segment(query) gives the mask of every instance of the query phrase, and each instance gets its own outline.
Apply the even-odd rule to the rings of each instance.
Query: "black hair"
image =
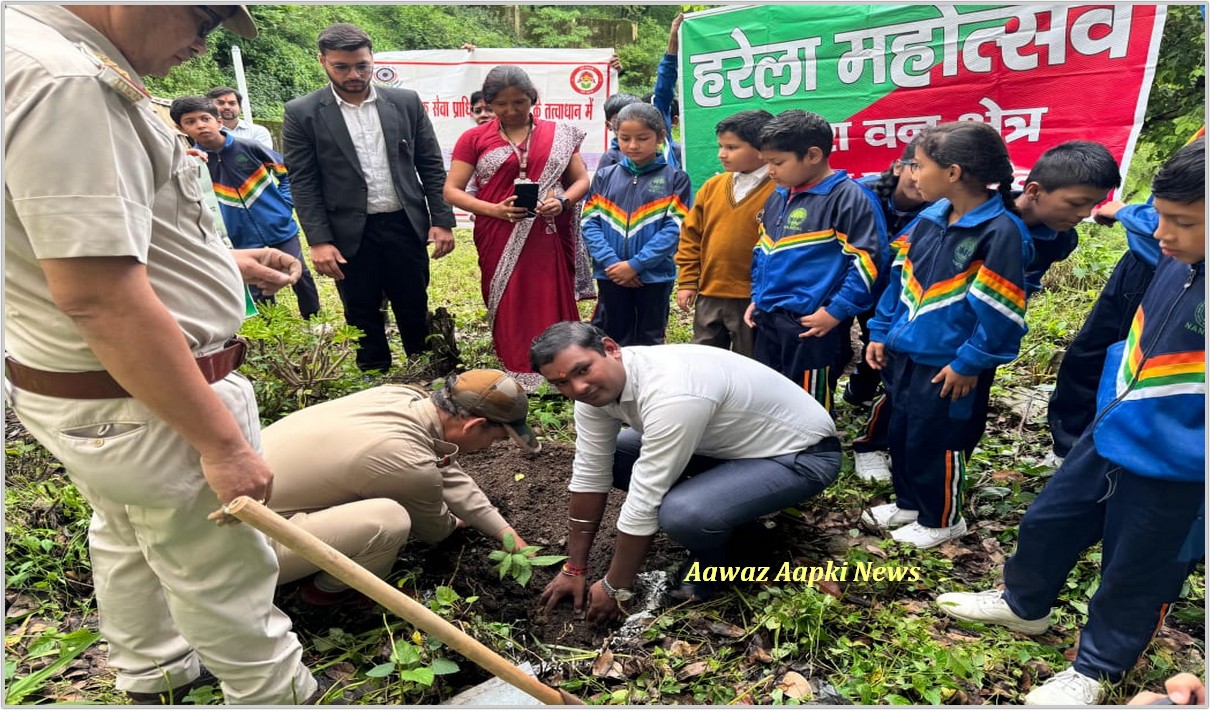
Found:
[[[1189,204],[1205,199],[1205,137],[1201,137],[1176,151],[1161,168],[1153,179],[1151,186],[1154,197],[1185,204]]]
[[[900,177],[895,171],[895,161],[894,163],[881,173],[871,188],[882,201],[890,200],[895,193]],[[921,143],[921,134],[917,134],[907,145],[897,161],[901,163],[901,170],[907,169],[904,163],[913,159],[916,147]]]
[[[982,190],[986,185],[997,184],[997,190],[1007,211],[1020,217],[1012,192],[1013,170],[1006,144],[999,131],[988,124],[975,121],[958,121],[938,125],[925,130],[921,135],[920,149],[931,159],[944,168],[957,164],[962,170],[961,180]]]
[[[240,92],[233,88],[225,86],[220,86],[212,89],[206,94],[206,98],[213,100],[229,94],[234,94],[236,97],[237,103],[243,103],[243,96]]]
[[[798,109],[791,109],[778,114],[761,129],[758,149],[765,150],[793,152],[800,160],[806,155],[810,148],[815,147],[821,150],[824,157],[828,157],[832,149],[834,134],[831,126],[821,115]]]
[[[472,92],[469,99],[469,103],[473,106],[477,103],[483,101],[484,94],[482,90],[477,90]]]
[[[1100,189],[1111,190],[1117,188],[1121,183],[1119,168],[1109,150],[1099,142],[1076,140],[1059,144],[1044,152],[1031,169],[1026,179],[1026,183],[1037,182],[1044,191],[1050,191],[1069,186],[1088,185]]]
[[[169,113],[173,123],[179,126],[182,117],[186,114],[196,112],[206,112],[218,119],[219,114],[211,99],[201,96],[184,96],[176,99],[171,104]]]
[[[616,119],[617,126],[626,121],[637,121],[652,129],[661,139],[666,138],[667,131],[663,116],[657,108],[647,103],[635,103],[623,107],[618,113]]]
[[[630,104],[643,102],[640,98],[632,94],[620,92],[607,97],[603,106],[603,111],[607,124],[611,122],[621,109]]]
[[[317,39],[317,46],[322,54],[332,50],[341,51],[354,51],[364,47],[372,51],[372,42],[370,36],[361,28],[349,23],[335,23],[321,31]]]
[[[670,103],[670,114],[673,116],[677,116],[679,112],[679,100],[674,97]],[[645,103],[654,105],[654,92],[649,92],[642,97],[642,101]]]
[[[604,331],[586,322],[563,321],[553,324],[533,340],[530,350],[530,363],[533,370],[538,373],[540,368],[553,362],[558,354],[570,347],[577,346],[592,350],[602,355],[606,354],[603,339],[607,337]]]
[[[538,94],[528,74],[518,66],[510,65],[499,65],[490,70],[485,78],[482,89],[483,98],[486,104],[492,103],[500,92],[509,87],[517,88],[530,98],[532,103],[538,103]]]
[[[741,111],[731,115],[718,122],[715,127],[716,136],[729,131],[753,147],[759,149],[761,131],[774,117],[771,113],[765,110],[758,109]]]

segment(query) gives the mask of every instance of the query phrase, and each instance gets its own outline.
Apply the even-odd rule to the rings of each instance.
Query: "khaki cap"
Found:
[[[256,26],[246,6],[244,5],[234,5],[235,12],[230,16],[223,20],[222,25],[230,31],[237,35],[246,39],[254,39],[258,33]]]
[[[541,445],[525,420],[528,410],[528,401],[524,389],[503,371],[492,369],[476,369],[454,376],[449,386],[450,398],[455,404],[476,416],[504,426],[513,440],[520,446],[530,452],[541,451]]]

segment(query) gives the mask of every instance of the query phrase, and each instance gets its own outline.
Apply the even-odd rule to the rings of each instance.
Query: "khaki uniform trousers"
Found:
[[[752,357],[753,351],[754,335],[752,329],[744,323],[743,316],[750,299],[724,298],[699,295],[695,299],[692,343],[724,348],[745,356]]]
[[[298,513],[288,517],[290,522],[315,536],[379,577],[386,579],[398,557],[399,551],[407,541],[411,528],[410,516],[404,506],[391,499],[378,498],[353,502],[307,513]],[[300,579],[320,571],[319,567],[276,541],[272,544],[279,563],[278,583],[283,584]],[[315,579],[315,584],[323,590],[335,591],[349,588],[347,584],[325,572],[321,572]]]
[[[247,525],[218,527],[206,518],[219,502],[204,480],[197,451],[137,400],[130,398],[95,400],[62,400],[15,389],[12,406],[24,425],[65,467],[71,479],[93,508],[89,539],[101,631],[110,645],[109,664],[117,669],[118,689],[158,693],[193,680],[199,673],[199,660],[220,679],[227,704],[300,704],[316,691],[316,682],[301,661],[302,651],[288,617],[272,604],[278,568],[267,538]],[[255,448],[260,449],[259,422],[251,385],[233,373],[213,386]]]

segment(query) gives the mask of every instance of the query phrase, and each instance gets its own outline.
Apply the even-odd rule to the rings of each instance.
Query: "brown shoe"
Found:
[[[184,705],[183,700],[194,688],[204,686],[214,686],[219,683],[217,678],[203,667],[200,675],[192,681],[169,690],[160,692],[141,692],[129,691],[125,692],[132,705]]]

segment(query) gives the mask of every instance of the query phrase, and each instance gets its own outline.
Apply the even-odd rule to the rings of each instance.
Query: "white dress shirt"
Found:
[[[396,192],[387,155],[387,148],[376,103],[378,99],[376,89],[372,84],[368,99],[357,105],[345,101],[333,90],[353,143],[367,187],[368,202],[367,209],[368,214],[394,212],[404,208]]]
[[[570,492],[608,492],[612,485],[612,469],[616,439],[623,423],[642,434],[642,446],[618,520],[618,530],[632,535],[652,535],[658,530],[658,509],[664,496],[681,475],[692,454],[727,460],[772,457],[799,452],[837,433],[831,416],[812,396],[779,373],[755,360],[715,347],[687,343],[623,348],[622,360],[627,381],[618,402],[600,408],[577,402],[575,406],[576,446]]]
[[[275,151],[271,134],[266,127],[249,122],[240,117],[235,128],[223,128],[231,135],[246,140],[250,140],[260,144],[268,150]]]
[[[733,173],[733,201],[736,205],[743,200],[751,191],[757,187],[768,174],[768,165],[763,165],[758,168],[748,173],[737,172]]]

